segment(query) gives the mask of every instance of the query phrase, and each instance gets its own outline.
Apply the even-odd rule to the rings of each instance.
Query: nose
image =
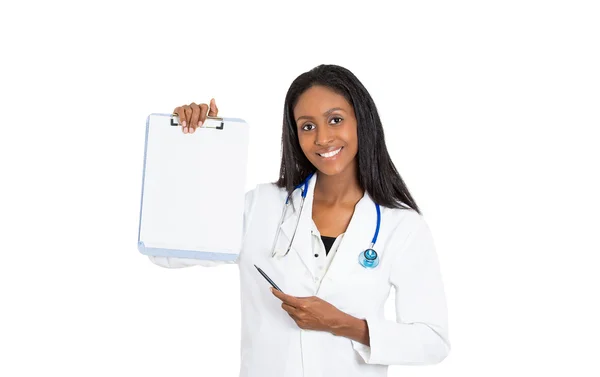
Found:
[[[315,141],[316,146],[317,145],[325,145],[330,144],[333,140],[333,133],[328,126],[329,125],[323,125],[325,126],[317,127],[317,133]]]

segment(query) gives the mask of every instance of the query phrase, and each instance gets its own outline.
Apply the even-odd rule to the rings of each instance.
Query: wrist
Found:
[[[330,331],[333,335],[345,337],[363,344],[370,346],[370,338],[367,320],[357,318],[345,313],[343,313],[330,327]]]
[[[340,315],[331,327],[331,334],[338,336],[342,336],[350,338],[354,338],[363,326],[363,320],[342,312]]]
[[[343,336],[351,326],[351,320],[353,317],[345,313],[341,312],[340,311],[340,315],[335,318],[332,322],[330,326],[330,332],[334,335],[339,336]]]

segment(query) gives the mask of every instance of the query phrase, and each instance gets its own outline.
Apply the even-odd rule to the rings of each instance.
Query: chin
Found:
[[[317,169],[319,172],[328,176],[334,176],[339,174],[349,167],[349,164],[341,165],[343,164],[316,164],[312,163]]]

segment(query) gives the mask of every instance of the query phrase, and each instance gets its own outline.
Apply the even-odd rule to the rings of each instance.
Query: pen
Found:
[[[276,289],[282,292],[283,292],[269,277],[263,270],[258,267],[259,266],[254,265],[261,275]]]

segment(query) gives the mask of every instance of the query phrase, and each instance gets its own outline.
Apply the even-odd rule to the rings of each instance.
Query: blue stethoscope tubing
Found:
[[[275,249],[279,235],[285,216],[287,209],[290,204],[290,200],[292,195],[295,190],[302,187],[301,202],[299,213],[295,228],[287,249],[285,253],[282,257],[285,257],[289,252],[293,243],[299,222],[305,200],[308,190],[308,183],[310,179],[314,174],[314,171],[288,195],[275,237],[271,251],[272,257],[275,257],[276,253]],[[377,241],[381,223],[381,213],[379,204],[375,203],[377,214],[377,220],[376,229],[370,247],[359,254],[358,258],[359,264],[365,268],[375,268],[379,263],[379,258],[377,252],[373,249]]]

